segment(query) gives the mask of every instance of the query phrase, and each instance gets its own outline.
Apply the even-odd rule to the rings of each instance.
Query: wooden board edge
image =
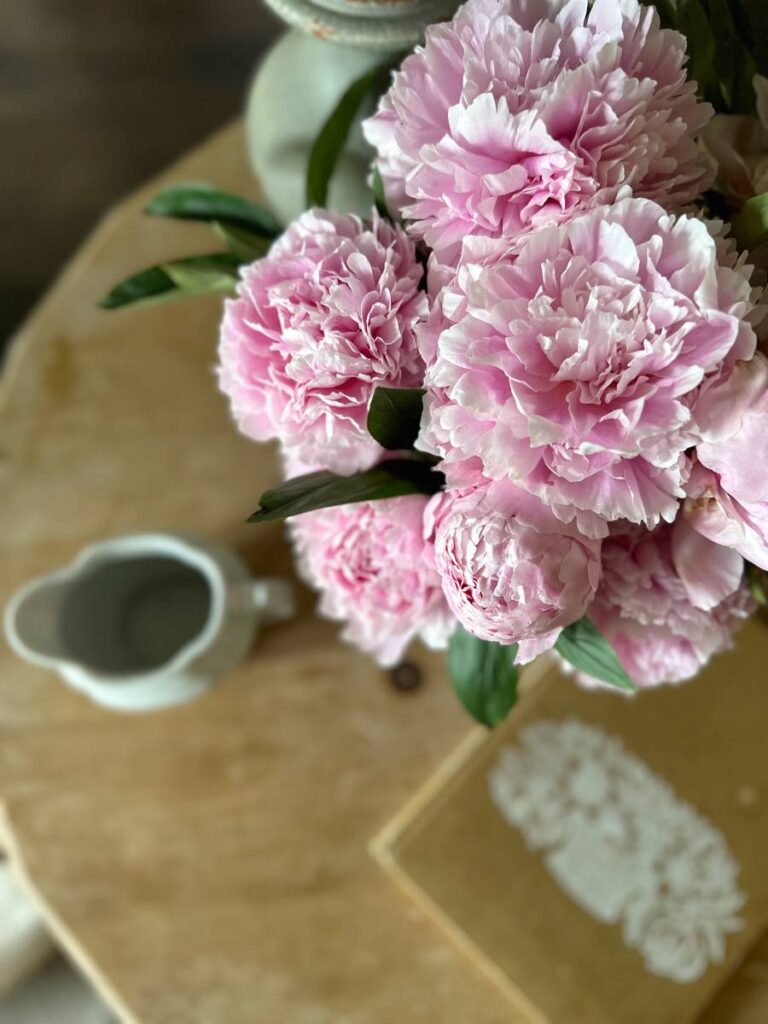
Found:
[[[372,838],[368,845],[368,853],[382,869],[468,959],[501,993],[530,1024],[552,1024],[549,1020],[460,927],[451,917],[404,869],[397,860],[396,851],[399,844],[407,837],[409,830],[417,821],[422,825],[424,815],[437,808],[440,798],[447,797],[479,755],[484,754],[489,745],[498,745],[504,741],[504,730],[493,733],[477,725],[466,735],[437,768]],[[553,659],[542,657],[525,672],[525,702],[536,701],[549,685],[560,673]]]
[[[24,892],[41,914],[57,945],[92,986],[111,1011],[115,1013],[124,1024],[142,1024],[125,1003],[121,996],[76,939],[74,934],[48,901],[42,891],[34,884],[28,871],[22,850],[17,841],[11,822],[11,817],[7,804],[0,803],[0,846]]]

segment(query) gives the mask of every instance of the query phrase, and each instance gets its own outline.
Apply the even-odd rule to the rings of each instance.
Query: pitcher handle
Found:
[[[235,607],[243,610],[256,609],[262,623],[286,621],[294,617],[296,613],[296,604],[294,587],[289,581],[275,578],[262,578],[237,585],[233,594]]]

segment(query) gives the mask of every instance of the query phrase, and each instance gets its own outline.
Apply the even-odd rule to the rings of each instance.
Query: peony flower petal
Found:
[[[509,480],[539,496],[563,521],[574,521],[593,538],[605,535],[605,523],[626,520],[652,528],[676,518],[692,461],[687,453],[698,443],[699,457],[723,474],[724,486],[741,501],[761,500],[768,487],[768,447],[761,443],[768,404],[768,362],[761,356],[742,364],[738,356],[757,342],[752,328],[753,296],[746,265],[735,272],[702,223],[683,216],[674,218],[652,201],[628,197],[508,244],[472,238],[465,245],[466,258],[453,278],[443,272],[428,325],[418,328],[420,350],[426,357],[426,398],[420,445],[442,457],[444,470],[453,480],[451,465],[475,461],[486,480]],[[735,431],[741,439],[731,447],[711,450],[707,442]],[[745,486],[748,452],[755,452],[749,494]]]
[[[435,561],[448,605],[462,626],[473,635],[494,642],[521,645],[517,658],[521,664],[552,645],[561,629],[583,615],[596,590],[600,569],[600,542],[586,538],[572,527],[564,526],[540,500],[506,482],[458,491],[447,491],[434,498],[429,513],[435,534]]]
[[[768,571],[768,502],[740,502],[724,491],[717,475],[700,464],[695,464],[686,488],[687,497],[683,506],[683,515],[693,529],[716,544],[731,548],[748,561]]]
[[[383,453],[366,429],[367,408],[377,385],[419,387],[423,379],[423,362],[417,348],[415,326],[428,315],[428,298],[420,288],[422,270],[413,245],[402,230],[375,215],[369,228],[357,217],[314,209],[302,215],[275,243],[266,257],[242,269],[238,298],[227,302],[221,330],[218,375],[220,387],[229,397],[233,415],[243,433],[259,441],[277,437],[297,459],[346,473],[370,467]]]
[[[309,585],[320,591],[319,612],[326,617],[344,623],[342,638],[375,656],[381,665],[397,664],[411,640],[419,635],[431,647],[444,648],[456,623],[445,602],[435,566],[431,530],[425,530],[427,497],[410,496],[369,503],[362,503],[317,510],[292,519],[289,526],[297,554],[300,572]]]
[[[714,654],[731,646],[735,632],[755,607],[741,574],[735,588],[726,593],[734,583],[733,560],[726,557],[707,579],[706,569],[692,565],[697,542],[686,534],[680,535],[677,524],[665,524],[650,532],[638,527],[615,527],[602,548],[603,575],[589,615],[613,646],[630,677],[641,687],[681,682],[695,675]],[[678,572],[674,550],[687,575],[685,581]],[[724,595],[719,601],[714,598],[717,591]],[[714,548],[708,548],[705,555],[710,558]],[[691,600],[692,590],[698,603]]]
[[[377,151],[377,162],[389,203],[410,221],[409,230],[435,250],[440,261],[457,266],[465,238],[475,236],[512,240],[540,226],[559,223],[585,209],[614,200],[623,188],[673,206],[689,203],[703,190],[710,176],[707,160],[692,138],[712,114],[710,106],[699,103],[685,73],[685,38],[680,34],[660,29],[657,13],[633,0],[596,0],[590,12],[584,0],[471,0],[458,9],[452,22],[427,28],[425,45],[406,59],[374,116],[364,123],[363,132]],[[694,272],[680,268],[681,276]]]
[[[683,519],[677,519],[672,534],[672,557],[675,569],[685,587],[688,598],[695,607],[709,611],[737,591],[741,583],[744,572],[743,558],[735,551],[715,543],[698,533]]]

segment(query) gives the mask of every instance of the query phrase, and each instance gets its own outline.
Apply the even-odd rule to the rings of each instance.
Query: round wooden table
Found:
[[[4,643],[0,652],[0,782],[2,841],[63,944],[124,1020],[158,1024],[513,1024],[522,1019],[473,966],[400,894],[367,854],[367,842],[465,734],[469,725],[445,682],[441,658],[418,650],[426,681],[416,692],[397,692],[368,659],[337,642],[335,629],[313,617],[313,597],[305,592],[299,622],[270,630],[249,661],[208,695],[188,705],[149,715],[119,715],[94,707],[48,672],[18,661]],[[289,575],[292,561],[279,527],[243,525],[263,489],[277,478],[275,453],[237,436],[212,375],[220,301],[208,298],[134,311],[102,312],[95,304],[115,281],[146,264],[212,246],[207,228],[142,217],[142,205],[163,183],[204,180],[238,192],[253,192],[239,124],[227,129],[108,215],[74,258],[15,341],[6,366],[0,411],[2,602],[26,579],[64,564],[86,542],[131,530],[181,529],[234,542],[255,568]],[[763,1024],[768,1018],[768,946],[761,943],[705,1017],[707,1024]]]

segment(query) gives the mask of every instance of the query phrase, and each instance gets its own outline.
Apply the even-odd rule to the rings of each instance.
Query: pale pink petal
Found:
[[[751,321],[755,311],[749,266],[731,261],[705,223],[687,216],[673,217],[651,200],[627,197],[553,227],[543,228],[511,244],[473,237],[464,244],[463,260],[453,278],[442,271],[428,323],[417,328],[427,390],[419,446],[440,455],[451,486],[460,486],[467,466],[485,480],[509,480],[537,495],[560,518],[594,538],[605,535],[608,523],[626,520],[650,527],[676,519],[691,467],[694,446],[699,445],[699,459],[716,464],[728,489],[743,503],[747,489],[734,490],[751,465],[750,500],[760,500],[768,490],[767,393],[760,390],[768,367],[762,356],[740,363],[741,354],[757,344]],[[737,426],[733,446],[711,453],[707,440],[732,431]]]
[[[683,519],[677,519],[672,534],[672,556],[675,569],[685,587],[688,598],[695,607],[707,610],[714,608],[738,589],[744,573],[744,560],[736,551],[713,542],[696,531]]]
[[[687,497],[683,506],[683,515],[692,528],[716,544],[731,548],[748,561],[768,570],[768,502],[740,502],[724,491],[717,475],[701,465],[696,463],[687,485]]]
[[[403,62],[375,115],[364,123],[364,133],[377,151],[377,162],[389,201],[409,222],[409,230],[435,250],[441,262],[457,265],[464,239],[473,236],[512,239],[543,225],[560,222],[593,205],[612,200],[622,187],[672,206],[687,204],[705,188],[711,174],[705,156],[698,150],[694,136],[712,114],[710,106],[697,102],[695,84],[686,80],[684,36],[661,28],[655,11],[632,0],[598,0],[589,12],[586,0],[471,0],[458,9],[452,22],[427,28],[425,44]]]
[[[732,646],[734,634],[755,607],[742,576],[732,591],[724,593],[733,582],[733,573],[719,571],[715,586],[708,586],[701,571],[696,574],[694,589],[699,598],[706,594],[708,610],[693,602],[690,595],[691,575],[684,581],[676,567],[673,551],[677,526],[663,525],[650,532],[638,527],[615,527],[602,547],[603,575],[589,615],[613,646],[628,674],[639,687],[682,682],[697,674],[713,655]],[[711,603],[715,589],[725,594],[720,601]],[[685,563],[690,552],[683,552]]]
[[[264,258],[242,269],[237,299],[227,301],[221,331],[218,374],[220,387],[229,397],[232,413],[242,432],[258,441],[276,437],[297,460],[347,473],[373,465],[384,453],[366,429],[367,409],[376,386],[413,387],[422,385],[423,363],[416,346],[415,327],[428,314],[428,298],[420,288],[422,270],[413,245],[401,229],[374,215],[370,227],[354,216],[312,209],[292,224]]]
[[[426,496],[410,496],[374,502],[346,505],[310,512],[290,520],[290,531],[297,552],[299,569],[307,583],[320,591],[319,611],[323,616],[344,623],[342,638],[375,656],[382,666],[398,663],[412,639],[419,636],[431,647],[444,648],[456,623],[444,599],[434,560],[432,541],[425,531]]]
[[[517,661],[526,662],[552,645],[561,629],[582,616],[594,595],[600,573],[600,542],[586,538],[573,528],[560,523],[548,508],[537,499],[505,481],[463,491],[446,491],[434,498],[427,514],[435,535],[435,560],[449,607],[466,631],[482,639],[504,644],[521,644]]]

